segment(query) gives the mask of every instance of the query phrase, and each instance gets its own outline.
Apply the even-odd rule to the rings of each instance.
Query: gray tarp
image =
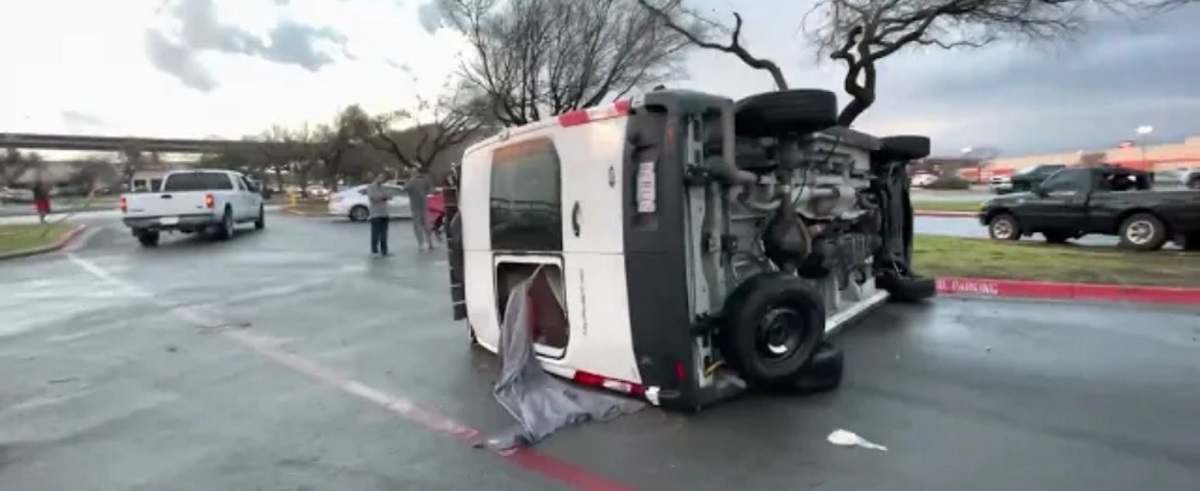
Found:
[[[496,400],[517,420],[517,424],[488,438],[485,445],[496,450],[505,450],[538,442],[565,426],[612,419],[641,409],[645,404],[631,399],[581,388],[546,373],[536,358],[530,326],[528,303],[528,292],[535,277],[551,271],[540,268],[534,274],[517,285],[510,293],[501,326],[499,353],[502,365],[500,376],[492,390]],[[560,306],[564,303],[562,283],[550,273],[547,279]]]

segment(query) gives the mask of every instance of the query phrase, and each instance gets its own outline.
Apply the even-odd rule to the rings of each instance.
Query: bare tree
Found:
[[[129,141],[119,150],[121,161],[121,171],[120,175],[122,184],[130,185],[136,172],[146,167],[149,162],[139,143],[135,141]]]
[[[701,48],[719,51],[734,55],[751,68],[767,71],[770,75],[778,90],[787,90],[789,86],[779,66],[773,61],[753,56],[744,45],[742,38],[743,19],[737,12],[733,12],[734,26],[729,28],[682,7],[680,0],[637,0],[640,5],[649,12],[666,27],[682,36],[689,42]],[[709,39],[718,34],[728,35],[729,41],[725,43],[719,43]]]
[[[440,6],[452,25],[466,36],[474,52],[461,71],[468,81],[487,95],[492,113],[504,125],[520,125],[575,109],[589,107],[623,96],[639,86],[656,84],[677,75],[683,52],[690,43],[678,31],[667,28],[633,0],[440,0]]]
[[[103,185],[110,185],[112,181],[119,177],[117,170],[109,160],[101,157],[91,157],[76,163],[68,181],[90,194]]]
[[[935,47],[944,49],[977,48],[1002,40],[1043,41],[1059,39],[1073,35],[1086,25],[1091,6],[1116,5],[1116,1],[1096,0],[822,0],[806,18],[817,20],[809,31],[810,39],[818,45],[818,55],[843,63],[846,68],[842,88],[852,99],[839,114],[838,124],[848,127],[875,102],[877,83],[877,62],[906,48]]]
[[[312,176],[321,170],[322,160],[326,152],[326,146],[328,142],[323,139],[327,137],[325,127],[312,128],[307,123],[289,132],[291,136],[289,141],[294,157],[290,169],[295,173],[296,185],[300,188],[301,196],[307,196],[307,189]]]
[[[25,156],[20,151],[13,147],[7,148],[3,159],[0,163],[0,177],[6,187],[12,187],[16,185],[18,180],[27,172],[37,166],[40,161],[40,157],[35,152]]]
[[[374,129],[371,125],[371,118],[361,107],[356,104],[347,107],[338,114],[332,126],[322,125],[318,127],[314,139],[324,171],[326,182],[330,190],[336,190],[340,178],[344,176],[348,166],[347,158],[352,155],[354,147],[364,144],[368,138],[372,136]]]
[[[372,118],[370,122],[375,136],[368,141],[376,148],[392,154],[405,168],[427,171],[442,154],[485,132],[495,121],[489,117],[486,97],[465,86],[460,85],[433,100],[419,99],[417,107],[409,111],[397,111]]]
[[[843,90],[852,97],[837,117],[840,126],[849,126],[875,102],[877,82],[877,62],[905,49],[931,47],[947,49],[979,47],[1001,40],[1056,40],[1072,35],[1085,26],[1094,7],[1115,7],[1131,4],[1132,0],[820,0],[805,17],[805,30],[816,47],[819,59],[830,59],[844,64]],[[751,56],[740,42],[741,16],[735,13],[733,29],[714,29],[707,34],[693,31],[684,20],[692,18],[691,26],[716,24],[681,8],[672,14],[658,5],[674,3],[667,0],[637,0],[677,32],[682,33],[698,46],[734,54],[751,67],[769,71],[780,90],[788,86],[776,63]],[[730,42],[722,44],[711,39],[717,32],[729,34]]]

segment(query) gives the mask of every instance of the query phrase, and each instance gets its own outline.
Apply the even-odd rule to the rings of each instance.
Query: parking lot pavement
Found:
[[[0,489],[76,490],[80,481],[97,490],[158,489],[520,490],[567,489],[562,480],[586,489],[701,490],[758,489],[907,490],[1122,490],[1153,481],[1157,490],[1194,490],[1200,476],[1195,410],[1200,404],[1194,381],[1200,378],[1200,311],[1144,310],[1128,306],[939,300],[923,307],[889,307],[839,338],[849,360],[844,387],[832,394],[800,398],[745,398],[688,418],[650,409],[610,423],[562,431],[537,449],[546,459],[583,470],[553,478],[555,466],[517,465],[429,428],[451,420],[485,432],[510,423],[489,395],[496,360],[467,346],[465,326],[449,319],[444,255],[413,251],[404,221],[393,224],[396,258],[372,259],[365,254],[365,226],[271,215],[265,232],[246,232],[228,242],[169,240],[157,249],[141,249],[122,230],[104,230],[73,254],[0,263],[0,371],[20,376],[0,377]],[[833,447],[823,439],[837,427],[890,447],[888,452]],[[420,404],[424,417],[395,408]]]

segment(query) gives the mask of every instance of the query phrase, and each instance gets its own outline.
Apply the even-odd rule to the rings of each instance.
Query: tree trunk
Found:
[[[838,126],[849,128],[855,120],[869,108],[873,103],[869,100],[855,98],[842,109],[838,116],[837,121]]]

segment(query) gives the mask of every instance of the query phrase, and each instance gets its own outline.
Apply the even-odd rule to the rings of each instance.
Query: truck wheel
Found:
[[[823,341],[819,345],[811,360],[784,389],[792,393],[801,394],[810,394],[830,391],[839,387],[844,375],[844,356],[841,349],[829,342]]]
[[[997,240],[1016,241],[1020,239],[1021,233],[1016,218],[1012,215],[1008,213],[1001,213],[992,217],[988,223],[988,233],[991,238]]]
[[[254,223],[255,230],[263,230],[265,227],[265,208],[260,205],[260,210],[257,218]]]
[[[917,276],[902,276],[894,271],[887,271],[876,278],[876,287],[889,293],[889,300],[904,303],[916,303],[934,297],[937,291],[936,280],[932,278]]]
[[[758,138],[771,137],[788,134],[807,134],[826,129],[836,125],[838,110],[836,96],[832,91],[812,89],[795,89],[762,93],[745,98],[737,102],[735,120],[737,136]]]
[[[929,137],[914,135],[899,135],[881,138],[882,148],[878,151],[882,155],[896,159],[908,161],[920,159],[927,157],[931,151],[931,142]]]
[[[728,363],[752,384],[758,387],[785,387],[792,383],[799,372],[810,360],[824,336],[825,326],[825,310],[821,297],[805,282],[797,277],[778,274],[763,274],[746,281],[726,300],[723,317],[724,324],[720,339]]]
[[[366,206],[358,205],[353,207],[350,211],[349,216],[350,220],[355,222],[362,221],[366,220],[369,216],[369,212]]]
[[[234,234],[234,226],[235,226],[231,209],[227,207],[223,213],[220,228],[217,233],[217,238],[220,240],[228,240],[232,238]]]
[[[1166,226],[1154,215],[1147,213],[1137,213],[1124,220],[1119,229],[1120,247],[1140,251],[1153,251],[1161,249],[1167,240]]]
[[[160,240],[160,233],[155,231],[145,231],[138,234],[137,238],[141,245],[148,247],[154,247],[158,245]]]

